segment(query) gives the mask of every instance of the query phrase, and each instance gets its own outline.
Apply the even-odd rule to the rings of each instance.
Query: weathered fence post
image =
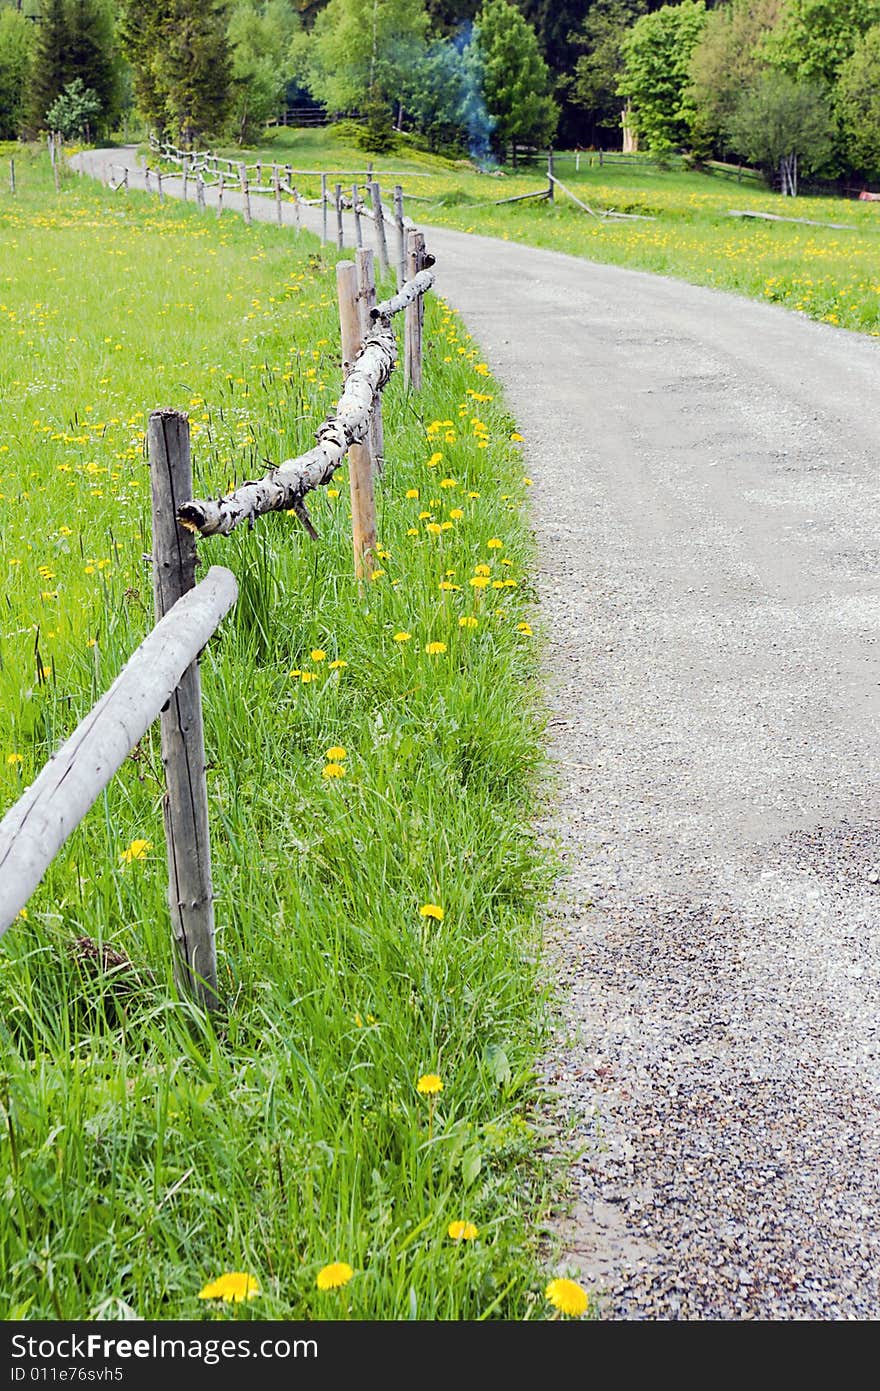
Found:
[[[343,212],[342,197],[342,188],[340,183],[335,183],[334,196],[337,229],[336,231],[337,249],[342,250],[344,246]]]
[[[422,329],[424,313],[424,296],[420,295],[405,308],[404,346],[404,382],[415,390],[420,390],[422,385]],[[407,235],[407,279],[411,279],[422,269],[425,245],[424,234],[411,228]]]
[[[403,188],[398,184],[394,190],[394,203],[398,253],[397,258],[397,267],[398,289],[406,282],[406,235],[404,218],[403,195]]]
[[[294,200],[295,223],[296,231],[298,237],[301,229],[301,219],[300,198],[297,187],[290,184],[288,186],[292,188],[292,193]]]
[[[160,205],[164,205],[164,195],[162,175],[161,169],[157,169],[157,175],[158,193]]]
[[[218,173],[218,189],[217,212],[218,221],[222,214],[224,186],[224,174],[221,172]]]
[[[380,275],[387,275],[389,266],[386,237],[380,190],[378,182],[372,180],[369,186],[376,233],[379,261]]]
[[[376,303],[376,289],[374,267],[374,253],[372,249],[360,247],[356,252],[357,277],[360,314],[361,340],[363,340],[372,323],[370,312]],[[374,467],[377,473],[382,473],[384,459],[384,439],[382,415],[382,398],[380,392],[375,398],[370,421],[370,450]]]
[[[210,1010],[218,1008],[217,974],[205,756],[199,667],[196,660],[187,670],[160,720],[162,759],[166,775],[166,790],[163,804],[169,878],[169,904],[175,948],[175,980],[180,988]],[[174,410],[157,410],[149,415],[148,436],[152,499],[154,601],[157,621],[194,585],[197,559],[195,537],[177,523],[177,507],[193,495],[188,417]]]
[[[189,164],[188,156],[184,155],[181,162],[182,178],[182,201],[188,202],[188,186]]]
[[[15,165],[14,158],[10,158],[10,193],[14,195],[16,191],[15,172]]]
[[[206,207],[205,194],[205,184],[203,176],[200,170],[197,177],[197,204],[200,211],[204,212]]]
[[[328,201],[327,178],[326,173],[321,173],[321,198],[322,220],[321,241],[322,245],[327,243],[328,237]]]
[[[145,190],[149,193],[152,191],[150,182],[151,172],[149,165],[145,164],[144,169]]]
[[[377,529],[372,466],[369,445],[360,443],[352,445],[349,451],[349,472],[352,515],[354,562],[355,574],[359,581],[368,576],[373,566],[377,544]],[[357,269],[353,261],[339,261],[336,268],[343,363],[343,369],[346,377],[362,345],[360,318],[358,304]]]
[[[548,150],[547,163],[548,185],[547,196],[550,202],[554,201],[554,157],[552,149]]]
[[[273,165],[273,191],[275,203],[276,217],[277,224],[280,228],[283,224],[283,216],[280,175],[277,165]]]
[[[47,137],[54,181],[55,193],[59,192],[60,186],[58,163],[56,153],[56,138],[54,133],[50,133]]]
[[[352,187],[352,204],[355,232],[355,244],[358,249],[362,248],[363,244],[359,197],[359,187],[356,182]]]
[[[243,203],[244,220],[247,226],[251,225],[251,212],[249,188],[245,163],[240,163],[239,168],[239,177]]]
[[[256,168],[256,183],[259,190],[262,183],[262,163],[257,161]]]

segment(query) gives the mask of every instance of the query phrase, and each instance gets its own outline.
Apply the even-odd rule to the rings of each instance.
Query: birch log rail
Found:
[[[237,598],[237,583],[230,570],[213,566],[203,581],[177,602],[141,643],[111,686],[0,822],[0,936],[10,926],[42,879],[57,852],[72,833],[174,693],[185,671],[193,663]]]
[[[327,419],[316,432],[317,446],[304,454],[284,462],[258,480],[247,482],[222,498],[186,501],[177,511],[180,524],[205,536],[230,534],[237,526],[273,511],[293,511],[313,537],[315,534],[303,502],[307,493],[330,482],[352,445],[361,443],[369,430],[374,401],[389,380],[397,361],[397,348],[390,318],[424,295],[434,282],[433,272],[426,267],[395,295],[370,311],[374,325],[364,337],[364,345],[347,376],[335,415]]]

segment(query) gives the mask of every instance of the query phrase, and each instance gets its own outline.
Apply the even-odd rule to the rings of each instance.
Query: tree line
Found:
[[[222,137],[252,142],[287,103],[317,103],[333,116],[354,119],[353,133],[366,148],[387,149],[399,131],[430,148],[467,152],[481,161],[502,157],[510,145],[619,146],[623,112],[640,147],[661,158],[677,148],[698,161],[714,156],[758,164],[793,193],[800,173],[847,178],[880,176],[880,0],[635,0],[252,0],[0,0],[0,139],[52,128],[93,137],[107,135],[133,109],[150,127],[183,145]]]

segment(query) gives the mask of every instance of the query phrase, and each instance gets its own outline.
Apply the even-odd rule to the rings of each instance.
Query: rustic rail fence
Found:
[[[355,261],[341,260],[336,267],[344,382],[336,410],[317,430],[315,447],[217,499],[193,499],[189,420],[181,411],[162,409],[150,413],[147,436],[152,505],[152,567],[156,623],[113,683],[0,822],[0,937],[16,920],[58,853],[155,720],[159,717],[165,782],[163,804],[175,978],[178,989],[208,1010],[219,1009],[206,771],[199,657],[238,597],[237,580],[229,570],[216,565],[196,584],[196,536],[223,535],[272,511],[293,511],[313,539],[318,539],[304,500],[310,491],[328,484],[347,456],[349,460],[355,576],[362,582],[371,571],[378,543],[374,483],[383,463],[382,393],[399,360],[392,318],[404,312],[404,367],[407,386],[421,388],[423,298],[435,279],[421,233],[410,228],[405,239],[405,281],[394,295],[377,304],[373,250],[359,246]],[[127,176],[114,187],[128,187]]]

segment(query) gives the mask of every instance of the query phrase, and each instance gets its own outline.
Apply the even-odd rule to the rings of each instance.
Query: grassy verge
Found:
[[[557,156],[556,175],[594,209],[641,213],[651,221],[606,221],[590,218],[558,192],[556,202],[493,207],[491,200],[538,189],[547,182],[540,167],[496,177],[415,152],[378,157],[376,166],[423,175],[402,180],[407,191],[428,198],[428,203],[413,203],[409,210],[421,221],[514,240],[592,259],[656,272],[782,304],[816,319],[875,336],[880,335],[880,205],[826,197],[783,198],[749,182],[739,184],[720,175],[659,170],[649,166],[590,166],[585,155],[577,172],[573,155]],[[263,157],[315,169],[336,163],[354,169],[364,165],[365,154],[336,140],[330,130],[279,131],[262,152]],[[846,230],[731,218],[730,209],[750,209],[790,217],[849,224]]]
[[[203,561],[229,563],[240,579],[242,600],[203,659],[220,964],[228,1017],[215,1032],[171,992],[156,731],[146,738],[66,848],[0,950],[0,1172],[7,1197],[0,1220],[0,1301],[5,1317],[67,1319],[136,1314],[145,1318],[527,1318],[543,1311],[531,1231],[544,1179],[535,1158],[533,1063],[542,1032],[535,917],[542,873],[527,821],[536,773],[535,669],[528,625],[530,540],[519,449],[498,391],[457,319],[439,302],[429,304],[425,393],[407,396],[398,373],[385,398],[386,471],[380,489],[382,562],[363,597],[352,582],[346,475],[314,500],[317,546],[285,515],[202,549]],[[0,194],[0,489],[3,505],[0,562],[6,580],[0,638],[0,793],[4,809],[106,685],[151,623],[147,466],[142,453],[146,414],[157,404],[190,410],[199,488],[217,491],[303,449],[339,390],[334,274],[308,237],[225,219],[72,180],[56,197],[44,163],[19,155],[19,195]],[[203,1285],[233,1271],[251,1274],[262,1292],[247,1304],[198,1299]],[[335,1292],[317,1288],[317,1271],[335,1260],[350,1264],[354,1278]],[[118,953],[98,966],[77,938]],[[417,1090],[424,1073],[443,1081],[434,1097]],[[452,1222],[473,1223],[476,1236],[452,1240]]]

